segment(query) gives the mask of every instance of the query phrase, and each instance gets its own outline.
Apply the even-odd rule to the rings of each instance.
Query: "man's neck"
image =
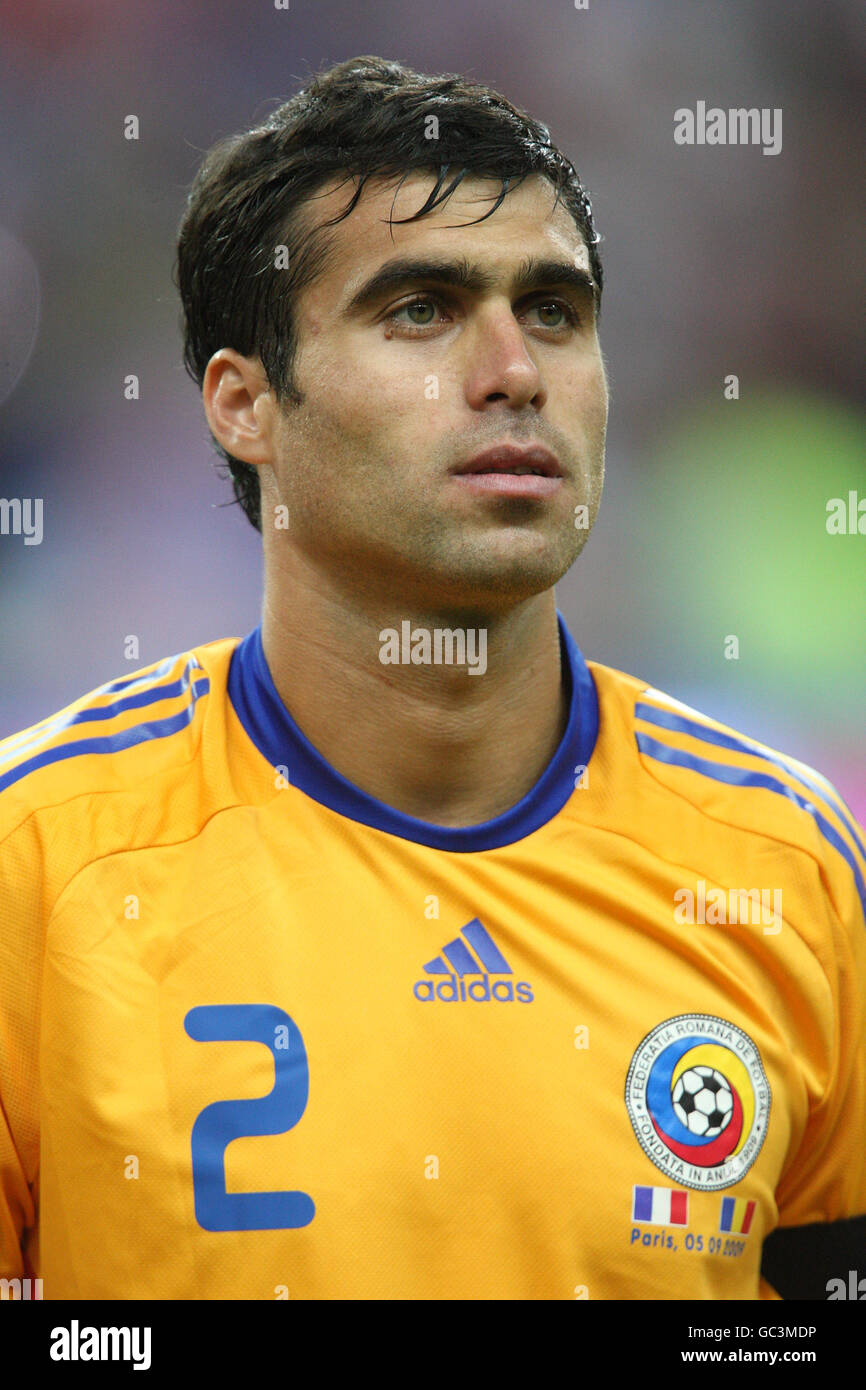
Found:
[[[534,786],[551,760],[565,730],[568,714],[553,590],[544,593],[509,612],[474,622],[486,635],[486,668],[483,672],[470,636],[479,674],[470,674],[471,666],[442,664],[443,640],[439,664],[385,663],[380,660],[382,630],[392,629],[398,637],[391,653],[402,657],[418,647],[418,632],[430,633],[431,655],[436,651],[434,631],[461,628],[442,614],[412,613],[403,602],[359,607],[354,594],[351,605],[337,592],[302,584],[287,603],[275,602],[267,590],[261,628],[264,653],[278,693],[303,734],[335,770],[372,797],[403,813],[435,825],[459,827],[481,824],[506,812]]]

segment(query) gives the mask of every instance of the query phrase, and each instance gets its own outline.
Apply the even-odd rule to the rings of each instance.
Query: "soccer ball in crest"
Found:
[[[711,1138],[720,1134],[730,1121],[733,1105],[732,1091],[725,1077],[718,1071],[707,1065],[688,1068],[677,1080],[672,1095],[673,1107],[678,1119],[696,1136]]]

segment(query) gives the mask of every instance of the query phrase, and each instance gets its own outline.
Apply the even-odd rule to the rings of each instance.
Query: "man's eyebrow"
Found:
[[[496,288],[498,277],[463,258],[452,260],[437,258],[400,257],[386,262],[354,293],[343,311],[344,316],[356,315],[388,293],[417,283],[434,284],[479,293]],[[578,291],[589,298],[595,307],[598,302],[598,286],[590,273],[566,260],[527,257],[520,265],[514,279],[514,288],[519,296],[538,289],[568,288]]]

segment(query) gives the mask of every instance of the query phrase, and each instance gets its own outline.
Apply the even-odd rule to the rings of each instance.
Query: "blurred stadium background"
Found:
[[[586,656],[630,672],[824,771],[865,821],[866,535],[828,536],[825,504],[833,497],[866,499],[862,111],[866,10],[857,0],[742,0],[727,7],[700,0],[590,0],[587,11],[566,0],[495,4],[488,0],[380,0],[373,8],[334,0],[292,0],[285,10],[266,0],[150,0],[145,4],[0,0],[0,265],[0,497],[44,497],[44,542],[0,535],[0,738],[44,717],[100,683],[198,642],[245,633],[259,620],[260,543],[216,473],[198,394],[180,364],[179,304],[171,279],[176,227],[201,154],[218,138],[263,117],[318,66],[371,52],[432,72],[454,70],[491,84],[546,123],[592,191],[607,276],[601,328],[612,388],[607,485],[599,522],[582,558],[558,588],[558,602]],[[679,147],[673,141],[674,111],[697,104],[783,109],[783,151],[769,157],[757,146]],[[123,378],[140,376],[140,400],[124,400]],[[126,115],[140,117],[140,140],[123,139]],[[140,659],[125,661],[124,636],[139,636]],[[739,401],[723,398],[724,377],[739,376]],[[739,637],[739,660],[724,659],[727,636]]]

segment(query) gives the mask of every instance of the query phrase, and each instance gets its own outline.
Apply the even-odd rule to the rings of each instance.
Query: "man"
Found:
[[[47,1298],[774,1299],[760,1262],[769,1232],[821,1223],[843,1275],[866,1210],[864,844],[848,809],[821,775],[582,655],[555,608],[554,586],[584,547],[602,492],[607,386],[597,327],[603,276],[589,198],[544,128],[486,89],[363,57],[325,72],[257,129],[218,146],[198,173],[180,231],[178,263],[187,362],[243,509],[262,534],[266,575],[261,626],[116,680],[0,746],[1,1274],[39,1274]]]

